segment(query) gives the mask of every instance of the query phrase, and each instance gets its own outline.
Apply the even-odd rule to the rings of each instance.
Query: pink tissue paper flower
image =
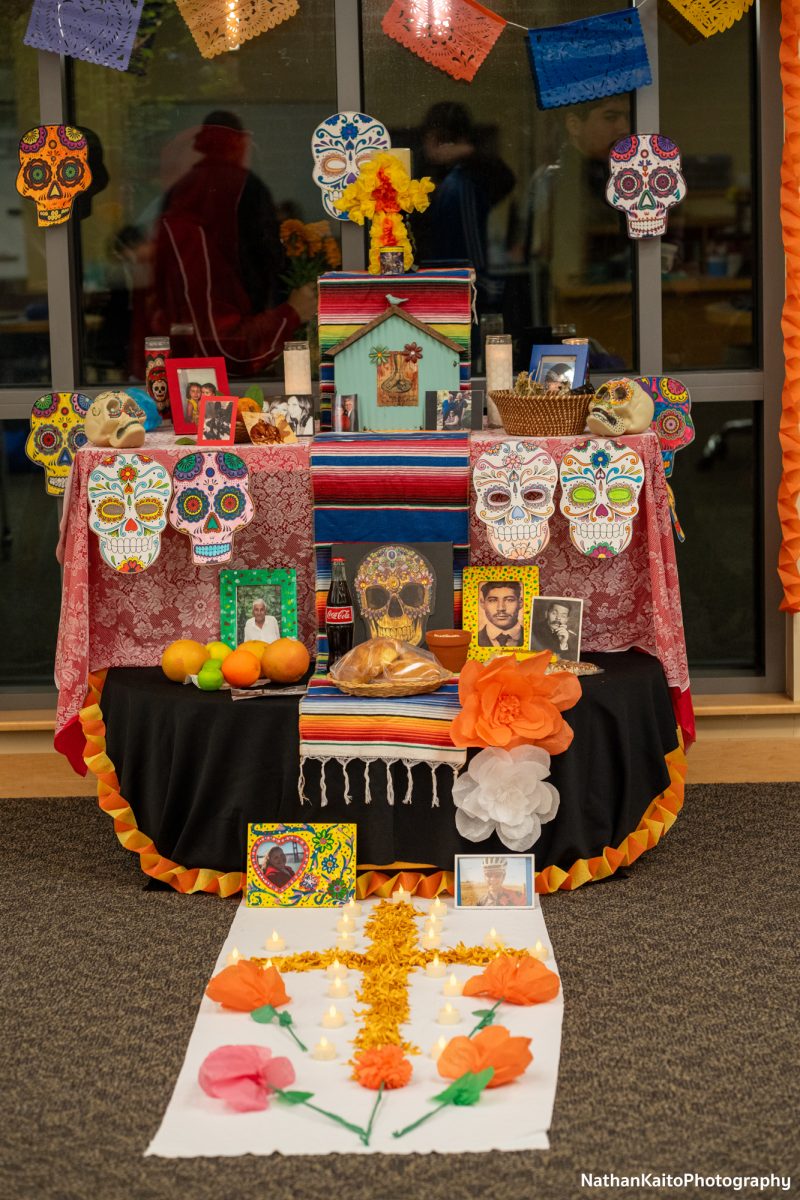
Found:
[[[201,1065],[198,1076],[199,1085],[207,1095],[224,1101],[237,1112],[261,1111],[267,1108],[273,1090],[286,1088],[295,1081],[295,1071],[289,1059],[284,1057],[273,1057],[269,1048],[253,1045],[225,1045],[211,1052]]]

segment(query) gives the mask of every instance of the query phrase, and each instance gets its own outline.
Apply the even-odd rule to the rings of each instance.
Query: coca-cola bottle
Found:
[[[332,563],[332,572],[331,583],[326,602],[325,623],[329,652],[328,664],[329,668],[352,648],[354,632],[354,615],[352,599],[345,575],[345,564],[343,558],[333,558]]]

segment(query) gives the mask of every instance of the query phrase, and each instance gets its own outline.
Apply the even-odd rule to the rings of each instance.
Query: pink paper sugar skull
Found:
[[[15,184],[20,194],[33,200],[36,206],[38,226],[45,227],[61,224],[69,219],[76,196],[88,189],[92,181],[92,175],[89,167],[87,141],[83,131],[74,127],[59,125],[42,125],[29,130],[22,137],[19,144],[20,167]]]
[[[197,452],[183,456],[173,468],[173,499],[169,512],[170,525],[191,538],[193,563],[204,565],[216,565],[231,560],[234,533],[251,522],[254,514],[254,507],[249,488],[249,472],[242,458],[230,452]]]
[[[90,508],[89,527],[99,538],[101,557],[111,568],[125,574],[138,574],[150,567],[158,556],[161,545],[161,535],[167,523],[167,513],[172,489],[168,469],[145,454],[106,456],[89,475],[88,494]]]
[[[25,445],[26,455],[45,469],[46,490],[49,495],[64,496],[68,476],[77,450],[86,443],[85,418],[91,402],[90,398],[80,393],[55,392],[46,394],[34,402],[31,414],[31,429]]]
[[[573,447],[564,454],[560,469],[561,492],[560,509],[569,522],[571,542],[582,554],[594,559],[603,559],[616,556],[626,549],[632,539],[633,521],[638,511],[638,498],[644,479],[643,461],[636,452],[623,444],[610,439],[604,441],[588,440]]]
[[[669,139],[659,134],[632,134],[616,142],[610,152],[610,176],[606,188],[606,199],[610,205],[626,213],[628,237],[635,239],[662,236],[667,230],[668,209],[683,200],[686,194],[686,182],[681,170],[681,157],[679,147]]]
[[[517,441],[504,441],[480,456],[473,471],[473,482],[476,493],[476,515],[485,523],[490,544],[497,554],[509,560],[523,561],[532,559],[545,549],[550,538],[549,520],[555,510],[554,494],[558,480],[558,472],[555,462],[547,451],[533,442]]]

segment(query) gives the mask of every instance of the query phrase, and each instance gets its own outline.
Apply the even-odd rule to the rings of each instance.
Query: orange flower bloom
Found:
[[[282,977],[274,966],[264,969],[252,960],[243,959],[225,968],[211,979],[205,994],[225,1008],[248,1013],[267,1004],[276,1008],[288,1003],[290,998],[287,994]]]
[[[356,1057],[355,1078],[362,1087],[377,1091],[382,1083],[387,1090],[404,1087],[410,1080],[412,1072],[412,1065],[404,1055],[402,1047],[393,1045],[361,1051]]]
[[[341,254],[339,246],[336,240],[331,236],[324,239],[322,248],[327,265],[332,268],[338,268],[341,264]]]
[[[562,753],[571,744],[573,732],[560,713],[576,704],[581,694],[580,680],[566,672],[544,674],[550,658],[549,652],[544,651],[519,663],[514,656],[500,656],[485,664],[469,660],[462,670],[459,681],[459,698],[462,710],[451,724],[450,735],[455,746],[501,747],[508,750],[530,742],[552,754]]]
[[[525,1071],[533,1060],[529,1047],[531,1039],[526,1037],[512,1037],[507,1028],[500,1026],[489,1026],[478,1033],[472,1038],[457,1036],[449,1042],[438,1059],[438,1071],[444,1078],[457,1079],[467,1072],[477,1073],[489,1067],[494,1068],[494,1074],[487,1087],[491,1088],[504,1085],[511,1082]]]
[[[558,975],[537,959],[529,956],[518,958],[507,955],[500,955],[490,963],[480,975],[472,977],[464,986],[463,994],[486,996],[517,1005],[527,1006],[551,1000],[558,994],[560,983]]]
[[[279,236],[288,257],[297,257],[306,253],[308,249],[308,240],[304,223],[296,219],[288,219],[281,223]]]

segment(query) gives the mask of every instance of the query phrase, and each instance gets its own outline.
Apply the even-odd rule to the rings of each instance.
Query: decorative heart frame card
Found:
[[[356,862],[356,825],[344,823],[319,824],[267,822],[248,825],[246,904],[250,907],[339,907],[355,896]]]

